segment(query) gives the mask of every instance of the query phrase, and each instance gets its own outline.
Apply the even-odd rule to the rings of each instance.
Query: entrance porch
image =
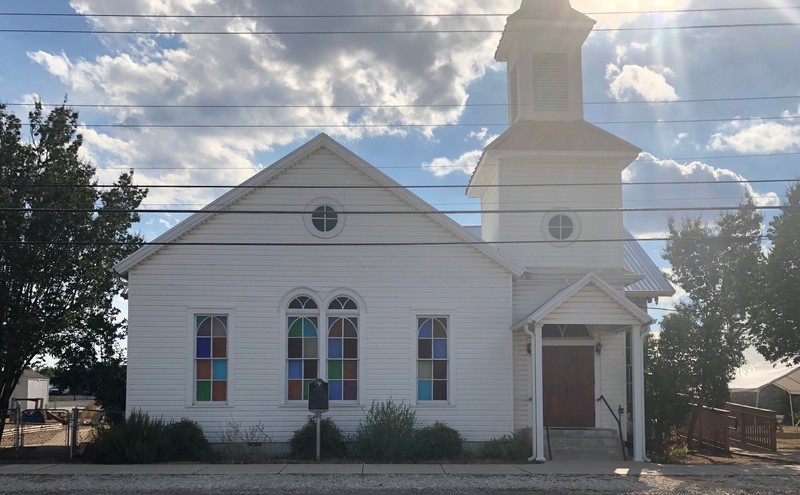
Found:
[[[548,430],[555,428],[611,430],[618,433],[621,428],[623,438],[632,437],[634,461],[645,460],[643,344],[642,337],[649,329],[652,318],[593,273],[567,287],[513,327],[514,336],[515,424],[532,430],[533,454],[531,461],[544,462],[547,457],[545,448]]]

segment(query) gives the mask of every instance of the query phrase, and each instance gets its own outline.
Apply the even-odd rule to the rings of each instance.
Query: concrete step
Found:
[[[598,429],[550,429],[549,446],[545,438],[545,448],[549,458],[552,452],[552,460],[622,460],[622,449],[617,431]]]

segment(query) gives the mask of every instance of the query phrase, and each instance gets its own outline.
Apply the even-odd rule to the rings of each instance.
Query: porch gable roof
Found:
[[[598,289],[630,317],[644,325],[648,325],[656,322],[649,315],[624,296],[621,292],[616,290],[594,273],[589,273],[580,280],[560,291],[536,310],[512,326],[512,331],[518,331],[531,324],[545,320],[548,316],[568,301],[580,291],[591,284]]]

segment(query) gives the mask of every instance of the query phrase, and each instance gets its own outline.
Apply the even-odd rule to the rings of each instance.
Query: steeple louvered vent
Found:
[[[569,107],[569,67],[567,54],[559,53],[537,53],[532,55],[533,85],[533,101],[535,111],[567,111]]]

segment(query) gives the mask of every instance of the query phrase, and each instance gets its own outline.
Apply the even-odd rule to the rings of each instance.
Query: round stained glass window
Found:
[[[324,198],[318,198],[307,205],[304,220],[305,225],[309,233],[316,237],[327,239],[335,237],[344,229],[346,220],[346,215],[343,208],[339,202],[332,198],[326,197]]]
[[[575,226],[573,221],[569,216],[562,214],[558,214],[551,218],[548,223],[548,230],[551,236],[556,240],[563,241],[571,238],[575,231]]]
[[[335,208],[329,205],[322,205],[315,209],[312,215],[312,223],[315,229],[322,233],[329,233],[335,230],[339,222],[339,216]]]

